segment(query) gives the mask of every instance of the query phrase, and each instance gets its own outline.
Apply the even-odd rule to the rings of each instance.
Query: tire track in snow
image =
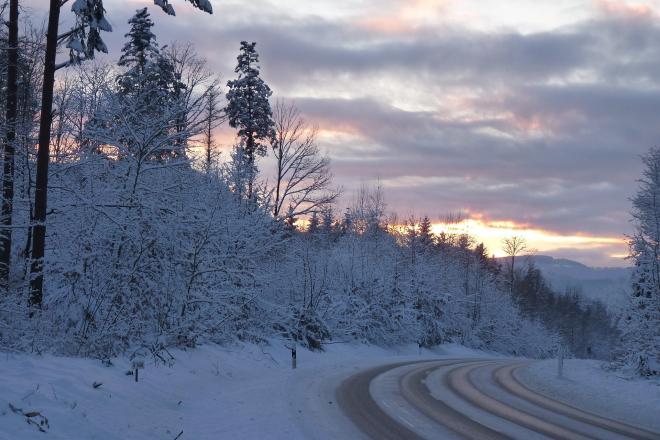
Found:
[[[599,428],[625,436],[629,438],[647,440],[660,440],[660,434],[651,432],[644,429],[621,422],[596,415],[585,411],[581,409],[556,400],[533,391],[522,383],[516,376],[516,370],[522,367],[520,365],[507,365],[494,370],[493,377],[496,383],[503,389],[514,395],[524,399],[550,411]]]
[[[406,362],[382,366],[361,372],[346,379],[337,390],[337,400],[345,414],[366,434],[375,439],[401,439],[446,438],[448,432],[455,433],[457,438],[486,439],[528,438],[532,435],[542,438],[585,440],[605,438],[660,439],[660,434],[593,414],[535,392],[523,384],[516,376],[516,370],[524,366],[526,362],[500,360],[466,359],[446,360]],[[390,384],[398,379],[398,390],[380,391],[369,387]],[[438,376],[437,383],[427,383],[428,375]],[[432,393],[428,386],[440,386],[441,393]],[[435,427],[425,419],[435,424],[437,435],[431,434]]]

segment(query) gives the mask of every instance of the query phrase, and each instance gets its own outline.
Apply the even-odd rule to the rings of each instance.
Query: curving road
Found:
[[[606,440],[631,439],[660,440],[660,434],[593,414],[534,392],[523,384],[517,377],[517,370],[527,364],[521,361],[477,359],[455,359],[451,360],[398,363],[370,369],[349,377],[337,388],[336,397],[342,410],[363,433],[374,439],[571,439],[579,440],[592,439]]]

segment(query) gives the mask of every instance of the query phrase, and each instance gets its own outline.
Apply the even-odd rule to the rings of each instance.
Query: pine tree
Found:
[[[433,239],[432,226],[430,219],[426,215],[422,220],[419,226],[419,230],[418,237],[420,247],[424,251],[430,249],[433,243]]]
[[[160,55],[156,38],[151,29],[154,25],[146,7],[136,11],[136,14],[127,22],[131,25],[130,31],[124,35],[128,40],[122,49],[122,54],[118,62],[118,65],[136,69],[138,74],[144,74],[145,69],[147,62],[157,59]]]
[[[313,212],[308,224],[307,231],[310,234],[316,234],[319,230],[319,225],[320,225],[318,216],[316,212]]]
[[[169,135],[168,131],[182,131],[183,127],[179,120],[185,118],[183,109],[173,112],[171,110],[179,108],[179,101],[185,88],[177,73],[173,62],[161,54],[155,35],[152,31],[154,24],[146,7],[136,11],[135,15],[129,20],[130,28],[129,32],[125,34],[127,41],[122,49],[122,54],[118,62],[119,66],[123,67],[127,70],[116,78],[119,89],[119,94],[131,108],[127,108],[126,113],[135,116],[135,125],[139,126],[141,122],[151,119],[158,118],[167,113],[171,114],[175,119],[166,123],[168,129],[159,134],[158,138],[163,138]],[[174,136],[176,142],[169,149],[159,148],[158,153],[150,155],[150,159],[162,160],[168,158],[181,157],[185,155],[185,143],[179,141],[179,137]]]
[[[127,69],[124,73],[118,76],[117,80],[121,94],[142,93],[147,91],[149,100],[155,107],[154,111],[158,111],[157,106],[170,104],[178,98],[185,87],[176,73],[174,64],[167,58],[160,53],[156,37],[152,30],[154,24],[146,7],[136,11],[135,15],[129,20],[130,30],[125,36],[127,41],[122,49],[122,54],[117,64]]]
[[[332,208],[327,208],[322,211],[321,220],[320,230],[326,237],[330,237],[334,232],[334,221],[333,212]]]
[[[420,250],[419,233],[417,224],[416,219],[411,217],[406,223],[406,243],[408,247],[410,254],[410,262],[413,266],[416,264],[417,256]]]
[[[622,327],[624,349],[627,361],[640,375],[660,375],[660,148],[653,148],[643,158],[645,167],[638,191],[632,202],[633,206],[632,214],[635,231],[629,242],[631,258],[634,260],[633,287],[628,308],[624,316]]]
[[[238,136],[244,140],[245,155],[248,163],[248,169],[253,169],[256,157],[265,155],[267,144],[274,138],[274,123],[272,117],[272,110],[268,100],[272,93],[270,89],[260,76],[259,57],[255,49],[256,42],[249,43],[242,40],[237,65],[234,72],[238,74],[238,78],[227,82],[229,90],[226,96],[228,102],[226,112],[230,126],[238,129]],[[252,188],[254,175],[248,183],[247,198],[252,199]]]

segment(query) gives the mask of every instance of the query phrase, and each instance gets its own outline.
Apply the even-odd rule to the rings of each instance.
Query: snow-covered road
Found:
[[[449,360],[399,363],[372,368],[349,377],[337,388],[337,400],[345,414],[369,437],[380,439],[458,438],[491,439],[517,438],[522,439],[660,439],[659,433],[593,414],[533,391],[520,380],[518,371],[528,363],[520,360],[466,359]]]

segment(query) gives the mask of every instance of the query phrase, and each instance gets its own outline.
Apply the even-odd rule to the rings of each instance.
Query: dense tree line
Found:
[[[515,274],[512,293],[515,302],[525,317],[542,322],[545,327],[559,335],[566,353],[583,358],[612,359],[619,337],[619,332],[617,326],[617,316],[610,313],[602,302],[586,300],[577,289],[570,289],[564,292],[556,292],[544,278],[540,270],[534,266],[533,260],[529,259]]]
[[[429,219],[410,219],[405,225],[387,216],[383,192],[377,188],[363,188],[341,218],[332,213],[339,191],[332,187],[329,159],[318,148],[315,129],[306,123],[292,104],[281,101],[272,110],[269,99],[272,92],[261,77],[255,43],[241,42],[235,75],[225,90],[191,46],[159,47],[149,10],[140,8],[130,20],[124,47],[115,65],[91,61],[94,51],[105,49],[98,32],[109,29],[100,0],[77,0],[71,5],[79,22],[73,32],[54,37],[50,24],[44,41],[39,32],[27,33],[18,40],[16,111],[2,120],[5,161],[4,182],[11,181],[12,190],[3,192],[3,295],[0,301],[0,349],[46,351],[103,358],[142,349],[165,359],[168,347],[192,347],[204,342],[267,341],[274,338],[318,349],[329,339],[383,344],[416,343],[425,348],[449,341],[516,355],[545,356],[555,352],[561,336],[576,354],[602,356],[603,344],[593,343],[604,327],[597,305],[576,305],[533,286],[543,283],[538,273],[505,271],[468,235],[433,234]],[[226,120],[237,132],[237,143],[224,161],[214,149],[213,129]],[[271,185],[260,176],[259,157],[271,153],[276,158],[275,182]],[[55,65],[52,44],[65,42],[71,54],[66,63]],[[15,59],[11,44],[2,60],[3,88],[12,83],[7,67]],[[562,327],[561,313],[577,313],[570,327]],[[208,1],[190,0],[193,5],[209,11]],[[302,232],[295,222],[308,218],[308,227]],[[173,6],[160,0],[156,2],[169,14]],[[57,66],[62,68],[57,84],[53,80]],[[578,329],[579,321],[593,325]]]

